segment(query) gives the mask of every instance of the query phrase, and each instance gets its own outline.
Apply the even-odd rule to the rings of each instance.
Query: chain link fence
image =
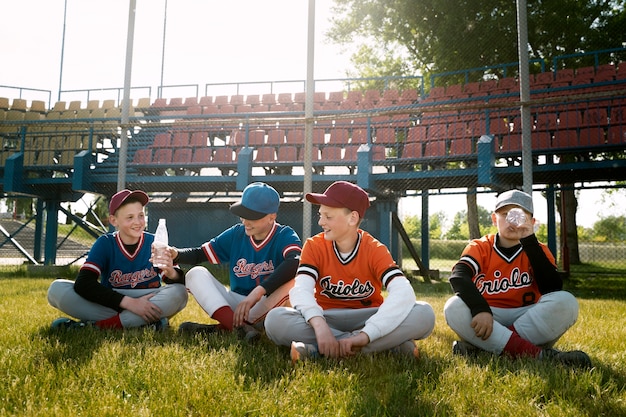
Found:
[[[522,186],[522,136],[518,79],[509,67],[465,70],[479,81],[459,83],[433,76],[429,87],[421,76],[317,81],[313,100],[314,120],[304,119],[306,93],[274,82],[269,92],[264,85],[234,86],[237,92],[212,95],[208,84],[202,97],[177,96],[174,88],[168,98],[133,97],[127,125],[122,125],[122,106],[115,99],[63,100],[48,109],[37,100],[0,98],[1,168],[5,215],[1,256],[28,262],[67,264],[80,261],[84,246],[68,256],[59,255],[81,230],[88,230],[80,241],[85,246],[106,228],[106,215],[86,205],[78,211],[81,199],[114,194],[121,170],[125,173],[126,187],[143,189],[151,194],[148,228],[153,231],[158,217],[167,217],[175,246],[199,245],[238,220],[228,213],[228,205],[237,200],[243,187],[252,181],[270,182],[284,197],[278,221],[292,226],[304,236],[319,232],[315,217],[303,220],[303,186],[310,163],[313,191],[320,192],[335,180],[353,181],[369,191],[373,203],[364,226],[388,245],[407,270],[426,269],[447,274],[469,238],[492,231],[489,218],[497,192]],[[566,271],[580,263],[596,265],[598,270],[624,268],[624,215],[613,216],[615,235],[609,236],[591,223],[577,226],[576,205],[589,189],[619,187],[626,178],[626,66],[614,51],[594,55],[594,64],[530,74],[534,200],[542,223],[538,233],[549,245]],[[306,161],[306,136],[310,132],[310,161]],[[67,217],[69,226],[62,230],[55,225]],[[24,241],[25,229],[32,230],[32,236]],[[402,231],[392,220],[399,217]],[[417,260],[408,246],[416,248]],[[309,219],[313,227],[303,230]]]

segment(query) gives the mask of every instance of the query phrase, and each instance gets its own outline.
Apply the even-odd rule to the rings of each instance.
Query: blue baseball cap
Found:
[[[241,201],[230,206],[230,211],[239,217],[249,220],[257,220],[269,214],[277,213],[280,202],[279,194],[274,188],[263,182],[253,182],[244,188]]]

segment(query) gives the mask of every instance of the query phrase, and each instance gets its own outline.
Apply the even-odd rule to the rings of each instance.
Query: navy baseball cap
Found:
[[[368,194],[360,187],[352,183],[345,181],[336,181],[327,188],[323,194],[315,193],[307,193],[305,197],[310,203],[338,208],[347,208],[353,211],[357,211],[360,217],[364,219],[365,211],[370,205]]]
[[[502,193],[498,196],[496,204],[495,211],[499,210],[498,209],[507,205],[514,205],[523,209],[531,214],[534,212],[533,208],[533,204],[532,197],[528,194],[519,190],[514,189]]]
[[[110,200],[109,207],[109,213],[112,215],[130,198],[132,197],[136,199],[144,206],[149,202],[149,198],[147,194],[143,191],[139,190],[132,191],[127,189],[123,189],[112,196]]]
[[[263,182],[254,182],[245,187],[243,191],[242,197],[240,202],[235,203],[230,206],[230,211],[239,217],[249,220],[257,220],[269,214],[277,213],[280,202],[279,194],[274,188]]]

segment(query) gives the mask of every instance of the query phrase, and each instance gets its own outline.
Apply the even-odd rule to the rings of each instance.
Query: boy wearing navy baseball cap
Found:
[[[533,203],[531,195],[518,190],[508,190],[498,196],[491,222],[497,227],[497,233],[488,235],[470,242],[453,268],[449,281],[456,295],[449,299],[443,309],[447,323],[461,339],[453,343],[453,353],[464,355],[485,351],[515,358],[525,356],[572,366],[591,367],[591,362],[587,354],[581,351],[562,352],[552,348],[558,339],[576,322],[578,314],[578,302],[571,293],[562,290],[563,282],[558,272],[554,257],[546,245],[540,243],[534,233]]]
[[[154,235],[145,231],[146,222],[144,208],[149,202],[149,196],[143,191],[123,189],[111,197],[109,207],[109,222],[116,228],[115,232],[100,236],[93,245],[85,262],[81,268],[75,281],[60,279],[54,281],[48,289],[48,301],[54,307],[81,321],[74,321],[68,318],[59,318],[52,323],[54,328],[83,327],[88,324],[101,328],[126,328],[154,324],[156,328],[162,328],[167,324],[167,320],[186,306],[188,295],[182,282],[184,277],[181,269],[173,265],[158,269],[151,262],[151,245],[154,240]]]
[[[329,186],[324,193],[310,193],[305,196],[310,203],[319,205],[319,224],[323,232],[307,240],[303,248],[294,286],[289,295],[292,308],[282,307],[270,311],[266,320],[266,334],[278,345],[289,346],[292,362],[316,356],[339,358],[353,356],[359,352],[368,353],[390,350],[417,358],[419,352],[414,340],[426,338],[434,329],[435,317],[432,307],[425,302],[417,301],[412,287],[383,244],[359,227],[370,204],[368,194],[360,187],[349,182],[337,181]],[[388,296],[383,298],[382,289],[387,288]]]
[[[245,187],[240,201],[230,206],[230,211],[240,218],[240,222],[198,247],[182,249],[171,248],[171,254],[177,263],[196,265],[207,261],[213,264],[229,264],[230,288],[226,288],[204,266],[195,266],[186,273],[186,286],[203,309],[217,324],[186,322],[179,326],[180,333],[211,333],[222,330],[244,329],[247,338],[257,337],[262,329],[266,314],[273,308],[287,303],[301,251],[301,239],[291,227],[279,224],[276,219],[280,203],[279,194],[274,188],[264,182],[254,182]]]

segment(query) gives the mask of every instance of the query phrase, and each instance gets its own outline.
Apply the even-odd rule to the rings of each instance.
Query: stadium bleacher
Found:
[[[120,165],[126,166],[126,181],[153,193],[183,194],[192,192],[206,195],[236,192],[252,181],[271,177],[272,184],[282,193],[301,193],[305,167],[305,93],[296,88],[291,92],[261,91],[252,93],[207,91],[197,95],[179,94],[152,99],[145,96],[132,98],[128,124],[123,125],[119,100],[88,95],[81,101],[70,95],[53,103],[16,97],[0,97],[0,170],[3,175],[2,192],[65,201],[85,192],[107,193],[116,188]],[[318,188],[339,179],[360,183],[377,199],[395,201],[413,190],[483,186],[494,189],[521,183],[522,133],[518,78],[504,72],[501,76],[458,83],[435,77],[427,95],[422,85],[407,88],[389,82],[378,88],[368,87],[315,91],[311,159],[314,183]],[[529,77],[533,179],[536,184],[556,184],[565,182],[626,180],[626,64],[617,62],[539,72]],[[379,227],[392,205],[382,202],[375,223]],[[126,137],[126,160],[120,163],[122,137]]]

